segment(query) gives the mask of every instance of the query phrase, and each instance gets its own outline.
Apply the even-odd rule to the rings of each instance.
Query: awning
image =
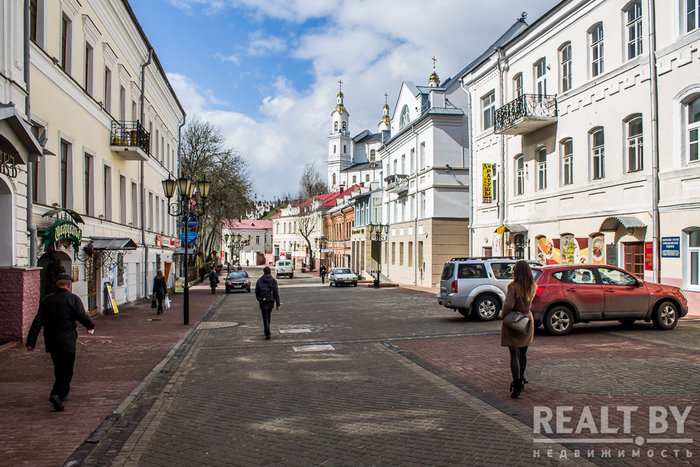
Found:
[[[136,243],[130,238],[120,238],[107,237],[103,238],[93,238],[93,240],[90,244],[93,250],[135,250],[137,247]]]
[[[644,222],[635,217],[631,216],[613,216],[615,217],[610,217],[604,220],[599,230],[602,232],[607,231],[617,231],[620,225],[626,228],[643,228],[648,226]]]
[[[29,154],[42,155],[43,149],[23,119],[17,112],[13,104],[2,104],[0,107],[0,120],[5,121],[12,129],[15,133],[16,136],[25,147]],[[23,164],[27,162],[20,155],[20,160],[15,162]]]
[[[527,228],[521,225],[505,225],[501,227],[498,227],[494,232],[500,234],[504,232],[517,233],[525,233],[529,230]]]

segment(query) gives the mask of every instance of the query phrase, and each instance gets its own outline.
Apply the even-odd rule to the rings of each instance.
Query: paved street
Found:
[[[280,279],[283,307],[272,315],[273,340],[264,341],[254,293],[220,294],[201,322],[97,444],[86,444],[72,456],[88,465],[513,465],[573,463],[602,465],[675,463],[690,464],[697,458],[700,435],[700,322],[684,321],[673,332],[660,332],[643,323],[627,329],[615,324],[585,326],[568,337],[553,338],[539,332],[529,354],[529,384],[519,400],[509,399],[507,351],[499,346],[499,323],[473,322],[437,305],[433,295],[408,289],[334,288],[319,285],[319,278],[301,274],[293,279]],[[533,434],[533,409],[557,412],[557,406],[575,406],[559,421],[563,430],[570,426],[575,433],[564,434],[551,419],[554,434]],[[666,406],[668,427],[663,433],[649,434],[648,407]],[[672,415],[687,408],[681,434]],[[628,411],[628,430],[620,406],[636,406]],[[613,436],[609,427],[621,427]]]

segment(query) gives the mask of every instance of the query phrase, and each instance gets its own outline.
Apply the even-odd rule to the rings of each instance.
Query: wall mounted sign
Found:
[[[680,237],[676,236],[677,237],[662,237],[661,242],[661,256],[663,257],[680,258]]]
[[[77,253],[79,250],[82,238],[82,231],[78,225],[66,218],[59,218],[56,221],[44,235],[45,239],[44,247],[44,251],[47,251],[50,244],[58,245],[62,242],[69,242]]]

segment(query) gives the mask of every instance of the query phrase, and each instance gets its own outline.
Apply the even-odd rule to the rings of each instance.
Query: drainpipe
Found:
[[[149,257],[148,252],[148,247],[146,242],[145,223],[145,193],[144,184],[145,162],[143,159],[140,163],[140,187],[141,209],[141,240],[144,250],[144,279],[143,283],[144,297],[148,297],[148,261]],[[149,48],[147,61],[141,66],[141,85],[140,108],[140,122],[144,127],[145,132],[145,110],[144,106],[145,94],[145,68],[151,63],[153,54],[153,49]],[[150,149],[150,134],[149,136],[149,151]]]
[[[186,120],[186,114],[183,113],[183,119],[182,123],[178,126],[178,147],[177,160],[178,166],[177,170],[178,178],[182,176],[181,155],[181,130],[185,124]],[[184,277],[183,270],[186,275],[187,269],[186,261],[187,255],[185,255],[185,260],[180,261],[180,277]],[[185,247],[187,250],[187,243],[185,243]],[[177,228],[179,226],[179,222],[176,225]]]
[[[500,134],[500,154],[501,166],[499,172],[499,199],[498,203],[499,207],[499,221],[501,227],[505,227],[505,211],[506,207],[505,198],[505,136]],[[504,102],[504,74],[507,67],[504,50],[500,47],[496,47],[497,57],[497,64],[499,72],[499,100],[502,106]],[[506,256],[505,237],[505,230],[501,235],[502,256]]]
[[[33,205],[35,201],[33,198],[34,186],[34,167],[30,156],[27,165],[27,228],[29,232],[29,267],[37,267],[37,230],[33,220]],[[27,121],[31,126],[30,80],[30,12],[30,0],[24,0],[24,77],[26,93],[25,104],[25,113]],[[41,155],[36,156],[41,158]]]
[[[655,52],[656,52],[655,29],[655,2],[652,0],[648,0],[649,24],[649,49],[650,99],[651,104],[650,108],[651,126],[651,147],[652,173],[651,177],[652,187],[652,221],[653,261],[653,281],[658,283],[661,279],[660,248],[660,226],[659,203],[659,165],[658,130],[658,93],[657,72]]]
[[[418,277],[418,273],[417,252],[418,248],[417,235],[418,202],[418,176],[417,178],[418,171],[419,147],[418,138],[418,134],[415,130],[415,125],[411,124],[411,130],[415,137],[415,141],[414,158],[415,158],[414,165],[416,177],[414,183],[415,183],[414,206],[414,226],[413,230],[414,238],[414,251],[412,251],[414,268],[414,285],[417,285]]]
[[[472,102],[468,87],[465,87],[463,78],[460,78],[460,87],[465,93],[467,97],[467,112],[469,139],[468,146],[470,163],[469,164],[469,177],[470,183],[469,187],[470,208],[470,215],[468,231],[469,251],[469,256],[474,256],[473,237],[474,239],[474,230],[473,226],[475,218],[475,206],[474,175],[474,157],[472,147],[473,149],[473,125]]]

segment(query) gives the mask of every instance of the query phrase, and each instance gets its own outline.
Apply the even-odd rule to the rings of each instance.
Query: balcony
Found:
[[[525,94],[517,98],[496,110],[495,117],[495,134],[524,135],[557,122],[557,103],[556,96],[546,95]]]
[[[123,159],[130,160],[148,160],[150,152],[150,135],[138,121],[123,121],[119,122],[113,121],[111,126],[110,145],[111,150],[119,154]]]
[[[393,174],[395,175],[390,175],[384,178],[385,189],[388,193],[392,193],[399,194],[408,191],[408,175],[402,174]]]

